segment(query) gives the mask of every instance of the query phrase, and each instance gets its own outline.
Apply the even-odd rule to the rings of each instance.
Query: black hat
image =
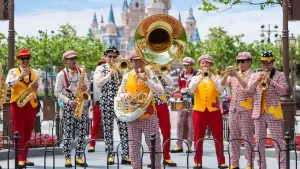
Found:
[[[106,48],[104,52],[104,55],[106,55],[111,52],[113,52],[117,54],[118,56],[119,54],[119,52],[115,46],[110,46]]]
[[[267,61],[268,62],[276,60],[275,59],[272,52],[270,51],[266,51],[262,52],[262,54],[260,60],[263,61]]]

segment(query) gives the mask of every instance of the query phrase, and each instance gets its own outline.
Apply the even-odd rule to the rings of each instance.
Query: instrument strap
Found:
[[[66,68],[62,70],[64,74],[64,76],[66,83],[66,84],[67,89],[70,85],[69,83],[68,72],[69,72],[68,68]],[[77,69],[80,74],[81,72],[81,70],[78,66]]]
[[[29,68],[30,73],[29,74],[29,82],[25,82],[24,78],[22,78],[21,77],[20,82],[22,82],[27,86],[32,82],[31,77],[31,68]],[[21,74],[21,70],[19,66],[18,69]]]

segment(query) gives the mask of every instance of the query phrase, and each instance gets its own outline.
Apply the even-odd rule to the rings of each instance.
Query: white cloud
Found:
[[[214,13],[207,13],[197,10],[197,7],[194,7],[194,15],[197,21],[197,24],[201,39],[205,39],[210,27],[221,26],[231,35],[245,34],[244,41],[251,42],[254,40],[260,40],[261,27],[262,23],[266,25],[271,24],[272,28],[276,23],[279,27],[277,32],[281,35],[282,25],[282,11],[280,7],[275,7],[262,11],[258,9],[249,11],[243,10],[236,11],[235,9],[220,13],[212,12]],[[15,28],[19,35],[27,35],[32,36],[37,35],[38,30],[52,30],[56,31],[60,26],[68,22],[72,25],[76,26],[79,36],[85,36],[93,18],[93,13],[96,12],[99,22],[103,13],[104,20],[105,24],[108,20],[109,6],[107,8],[95,9],[88,9],[77,11],[55,10],[41,10],[30,13],[20,15],[16,15],[15,22]],[[300,35],[300,22],[290,22],[289,25],[290,32],[296,35]],[[0,22],[0,32],[3,33],[8,34],[8,21]],[[120,24],[120,16],[121,8],[114,8],[115,23]],[[180,11],[183,23],[185,20],[188,15],[188,10],[184,11]],[[170,14],[177,18],[179,13],[177,9],[171,9]],[[272,35],[273,41],[275,37]],[[238,9],[244,8],[242,7]]]

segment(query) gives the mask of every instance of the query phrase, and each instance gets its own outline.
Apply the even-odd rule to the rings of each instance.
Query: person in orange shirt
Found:
[[[140,113],[128,113],[131,114],[138,114],[133,116],[135,118],[130,117],[130,120],[126,120],[128,127],[128,134],[129,140],[136,140],[129,142],[129,155],[131,160],[131,164],[133,169],[141,169],[141,164],[140,143],[142,140],[142,135],[144,132],[146,143],[150,150],[150,138],[151,134],[156,134],[156,147],[155,152],[161,152],[161,141],[159,129],[159,124],[156,110],[155,105],[154,96],[152,100],[146,109],[147,110],[137,111]],[[129,57],[131,62],[133,70],[123,76],[122,82],[119,90],[118,95],[115,99],[119,98],[123,101],[127,102],[131,100],[133,94],[142,93],[150,94],[150,91],[160,97],[164,94],[164,89],[160,82],[155,80],[155,75],[151,70],[147,72],[145,69],[146,64],[134,50]],[[161,169],[161,161],[162,155],[161,153],[157,153],[155,157],[155,169]],[[119,114],[117,110],[116,113],[117,117],[122,121],[124,120]]]
[[[37,83],[32,86],[34,97],[27,102],[23,107],[19,107],[17,104],[20,94],[24,92],[28,87],[39,75],[38,71],[30,67],[30,60],[32,56],[28,49],[21,49],[16,57],[20,65],[16,68],[9,70],[8,75],[6,79],[6,83],[11,89],[10,109],[13,128],[13,132],[18,131],[20,136],[19,145],[19,149],[24,149],[25,144],[30,140],[32,132],[34,128],[37,110],[38,102],[37,97],[37,93],[42,93],[44,87],[41,79],[38,79]],[[34,166],[34,163],[27,160],[24,156],[28,157],[28,150],[29,146],[27,146],[25,151],[19,151],[18,161],[19,160],[18,164],[19,168],[25,168],[25,166]]]
[[[201,70],[201,74],[193,77],[189,85],[189,90],[194,93],[194,106],[193,113],[194,135],[194,141],[196,153],[194,159],[195,165],[193,169],[202,168],[203,145],[203,141],[197,141],[204,138],[207,127],[209,125],[212,134],[215,141],[216,154],[219,166],[218,167],[223,169],[228,167],[225,163],[225,158],[223,150],[224,149],[223,140],[223,124],[222,117],[220,109],[219,96],[220,98],[221,87],[216,77],[210,72],[210,68],[214,65],[213,58],[207,55],[202,55],[198,60],[199,66]],[[219,155],[221,150],[221,156]]]

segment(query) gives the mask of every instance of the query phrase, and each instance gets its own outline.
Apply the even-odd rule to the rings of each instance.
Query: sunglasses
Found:
[[[237,63],[244,63],[249,60],[237,60]]]
[[[109,55],[106,57],[115,59],[119,56],[113,56]]]
[[[30,58],[28,57],[23,57],[19,59],[23,61],[26,60],[30,60]]]
[[[75,57],[71,58],[66,59],[68,60],[77,60],[77,58]]]

